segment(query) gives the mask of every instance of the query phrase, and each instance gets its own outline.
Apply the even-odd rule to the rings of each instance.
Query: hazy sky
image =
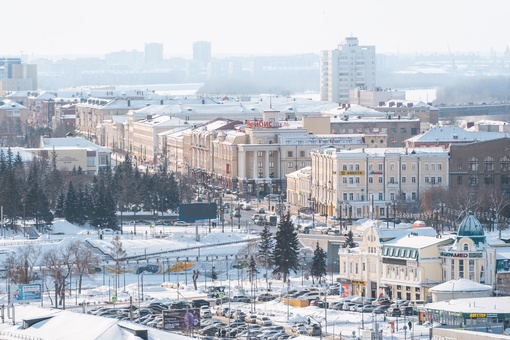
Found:
[[[101,55],[112,51],[133,50],[143,51],[145,42],[163,42],[165,56],[191,56],[193,41],[202,40],[211,41],[213,56],[235,55],[316,53],[326,49],[334,49],[347,36],[357,36],[361,45],[376,45],[376,53],[398,53],[433,52],[448,53],[448,45],[452,53],[463,52],[490,53],[492,49],[501,55],[509,44],[510,22],[508,18],[510,1],[506,0],[428,0],[424,1],[402,0],[156,0],[88,0],[84,1],[60,0],[16,0],[2,4],[0,19],[2,29],[0,50],[3,55],[18,55],[22,52],[29,55]]]

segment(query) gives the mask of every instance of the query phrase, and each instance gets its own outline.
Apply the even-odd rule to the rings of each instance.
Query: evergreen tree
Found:
[[[326,273],[326,259],[327,255],[325,251],[320,247],[318,242],[317,241],[315,252],[314,250],[314,255],[312,259],[311,273],[312,277],[312,281],[313,283],[316,278],[320,284],[322,282],[322,278],[325,277]]]
[[[61,218],[64,217],[65,196],[65,195],[63,191],[61,191],[57,199],[57,201],[55,209],[55,217]]]
[[[343,247],[344,248],[351,248],[355,247],[355,242],[354,242],[352,230],[350,230],[347,235],[344,242]]]
[[[254,282],[256,278],[256,276],[259,272],[257,269],[257,267],[255,259],[253,255],[252,255],[250,259],[250,262],[247,270],[248,274],[249,282]]]
[[[266,290],[268,290],[268,271],[270,264],[270,260],[272,257],[272,253],[274,245],[274,240],[271,233],[268,225],[265,225],[263,229],[260,234],[261,239],[258,245],[258,252],[257,256],[259,261],[264,267],[265,271],[266,285]]]
[[[299,265],[299,243],[298,236],[290,219],[290,213],[287,213],[279,222],[275,238],[275,245],[272,257],[274,264],[273,274],[280,274],[283,276],[283,280],[285,283],[291,270],[297,272]]]
[[[66,196],[63,213],[64,217],[68,222],[73,223],[80,223],[80,218],[78,214],[80,210],[80,203],[77,196],[76,192],[74,188],[73,182],[69,182],[68,189]]]

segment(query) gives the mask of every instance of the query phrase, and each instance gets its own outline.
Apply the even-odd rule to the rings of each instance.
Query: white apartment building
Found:
[[[362,218],[366,217],[375,218],[390,217],[391,206],[397,202],[401,205],[418,203],[423,191],[435,186],[448,187],[448,176],[449,156],[447,151],[440,147],[420,148],[362,148],[350,150],[343,150],[333,146],[311,151],[312,172],[311,177],[311,196],[314,208],[318,213],[347,218]]]
[[[349,103],[349,91],[358,88],[371,90],[375,88],[375,46],[359,46],[357,37],[348,37],[337,49],[331,50],[326,50],[321,52],[320,77],[320,86],[321,100],[326,101],[331,101],[339,103]]]

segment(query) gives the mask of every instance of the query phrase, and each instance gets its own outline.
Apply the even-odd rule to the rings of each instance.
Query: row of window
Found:
[[[406,249],[390,247],[383,247],[382,255],[385,256],[390,256],[394,257],[407,258],[416,259],[416,257],[417,253],[415,249]]]
[[[485,171],[495,171],[495,161],[493,157],[489,156],[484,158],[483,164]],[[468,171],[479,171],[479,161],[477,157],[471,156],[468,161]],[[510,171],[510,158],[507,156],[503,156],[500,160],[499,165],[500,163],[500,171]],[[457,162],[457,170],[462,172],[463,166],[462,161]]]
[[[417,280],[418,278],[418,269],[409,268],[407,267],[386,265],[386,276],[389,278],[393,272],[396,279],[400,279],[401,275],[404,279],[410,279]]]
[[[479,176],[477,175],[472,175],[468,176],[468,185],[471,186],[478,186],[479,184]],[[495,176],[490,174],[489,175],[485,175],[483,178],[483,183],[486,185],[494,185],[495,183]],[[508,174],[502,174],[500,177],[500,184],[502,185],[506,185],[510,184],[510,175]],[[458,174],[457,179],[457,185],[462,185],[463,183],[463,176]]]
[[[343,192],[342,195],[344,201],[365,201],[365,197],[363,194],[350,192]],[[402,191],[400,195],[402,201],[407,201],[409,198],[406,192]],[[377,195],[377,200],[381,201],[385,200],[385,196],[383,192],[378,192]],[[415,201],[417,198],[417,193],[413,191],[411,194],[410,200]],[[396,197],[395,193],[390,193],[390,200],[394,201]],[[382,215],[384,215],[383,212]]]

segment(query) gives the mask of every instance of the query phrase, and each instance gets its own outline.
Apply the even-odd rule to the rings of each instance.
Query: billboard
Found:
[[[18,285],[18,289],[14,293],[15,302],[41,302],[42,289],[41,284],[22,284]]]
[[[162,310],[163,322],[163,329],[168,330],[179,330],[183,332],[190,331],[193,329],[200,328],[200,313],[199,309],[195,308],[184,308],[186,309]]]
[[[179,204],[178,210],[179,220],[192,220],[211,219],[215,219],[217,215],[217,203],[192,203],[190,204]]]

